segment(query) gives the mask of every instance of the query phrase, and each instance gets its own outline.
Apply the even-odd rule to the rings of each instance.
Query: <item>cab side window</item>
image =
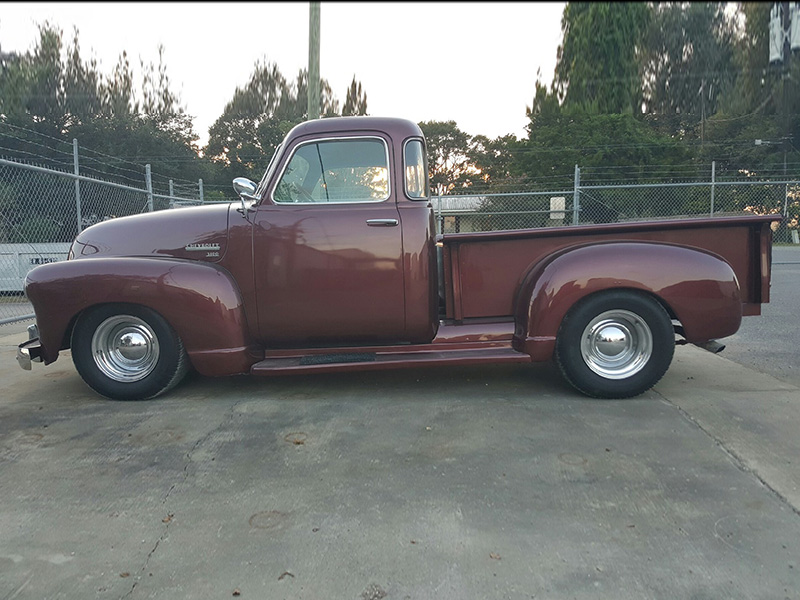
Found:
[[[388,151],[385,142],[378,138],[360,138],[356,139],[329,140],[309,143],[297,147],[273,193],[273,200],[277,203],[341,203],[378,202],[388,199],[390,194],[389,185]]]
[[[415,200],[428,198],[429,192],[427,164],[425,148],[422,141],[418,139],[412,139],[405,144],[404,155],[405,187],[407,197],[411,199]]]

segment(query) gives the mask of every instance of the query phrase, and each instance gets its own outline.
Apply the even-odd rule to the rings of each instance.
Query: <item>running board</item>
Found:
[[[468,365],[508,363],[531,363],[531,357],[507,347],[500,348],[420,351],[403,353],[397,352],[318,354],[302,356],[268,358],[257,363],[251,367],[251,375],[285,375],[290,374],[376,370],[408,368],[427,366]]]

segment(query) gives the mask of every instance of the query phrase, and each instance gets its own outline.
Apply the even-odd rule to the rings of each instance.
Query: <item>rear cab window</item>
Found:
[[[429,195],[428,175],[426,154],[424,145],[421,139],[409,139],[404,146],[404,174],[405,192],[408,198],[415,200],[427,199]]]

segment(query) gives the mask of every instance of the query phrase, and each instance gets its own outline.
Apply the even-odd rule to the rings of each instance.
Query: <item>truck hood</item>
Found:
[[[231,204],[217,204],[206,206],[175,209],[118,218],[93,225],[79,234],[70,248],[70,259],[88,258],[102,256],[140,256],[155,255],[213,262],[219,261],[226,253],[228,237],[228,217]]]

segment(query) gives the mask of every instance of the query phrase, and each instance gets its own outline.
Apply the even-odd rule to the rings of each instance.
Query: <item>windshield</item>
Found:
[[[256,195],[260,197],[263,193],[265,187],[276,161],[276,157],[280,154],[283,144],[279,144],[276,148],[271,158],[266,170],[259,183],[256,190]]]

